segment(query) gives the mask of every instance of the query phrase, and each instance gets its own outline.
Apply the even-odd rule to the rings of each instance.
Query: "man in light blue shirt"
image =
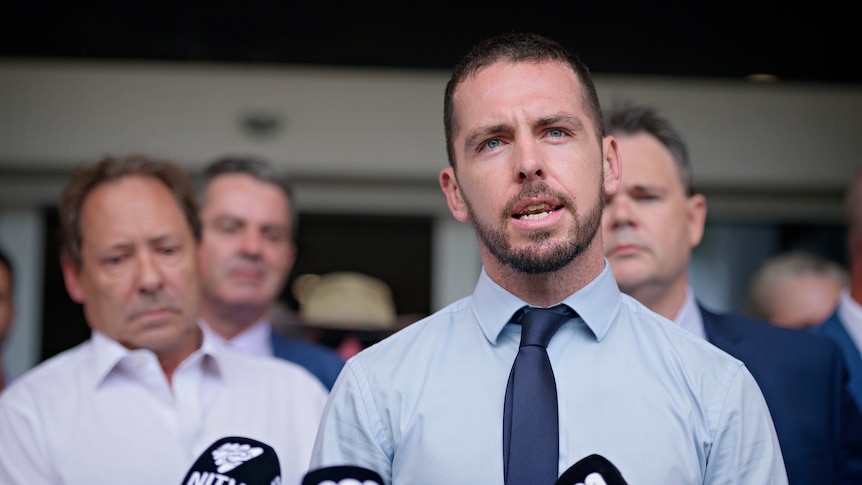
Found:
[[[593,453],[609,460],[630,484],[786,484],[787,480],[773,424],[759,387],[742,363],[620,293],[604,255],[600,226],[604,198],[615,193],[620,179],[620,161],[614,138],[604,136],[599,102],[587,67],[557,43],[537,35],[509,34],[479,43],[456,67],[445,92],[444,117],[450,166],[441,171],[440,183],[451,211],[458,221],[473,223],[484,267],[473,293],[349,359],[333,388],[315,444],[310,468],[352,464],[379,472],[387,484],[504,484],[503,417],[508,376],[519,347],[520,327],[509,320],[522,306],[549,307],[563,302],[579,314],[567,321],[551,340],[547,350],[556,378],[559,414],[559,473]]]

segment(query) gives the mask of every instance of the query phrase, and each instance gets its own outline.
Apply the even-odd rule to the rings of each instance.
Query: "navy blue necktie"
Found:
[[[559,423],[556,384],[546,348],[551,339],[562,324],[576,315],[569,307],[561,304],[548,309],[532,307],[525,307],[515,314],[512,321],[516,323],[519,315],[523,314],[521,320],[522,330],[520,347],[510,374],[505,396],[503,433],[504,473],[505,485],[553,485],[558,477],[559,445]]]

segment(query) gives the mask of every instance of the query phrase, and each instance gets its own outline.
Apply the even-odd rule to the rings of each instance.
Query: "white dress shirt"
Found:
[[[252,355],[273,357],[274,353],[271,338],[272,327],[270,321],[266,319],[261,319],[229,340],[227,340],[210,328],[206,321],[200,320],[199,322],[204,331],[216,342]]]
[[[40,364],[16,380],[0,396],[0,480],[3,485],[57,484],[72,485],[122,484],[127,485],[180,484],[192,464],[214,441],[227,436],[240,436],[255,439],[273,447],[278,455],[284,484],[298,485],[307,470],[314,437],[328,392],[315,377],[297,365],[282,360],[250,356],[214,344],[205,334],[203,346],[179,365],[169,385],[154,353],[148,350],[129,350],[94,330],[91,339]]]

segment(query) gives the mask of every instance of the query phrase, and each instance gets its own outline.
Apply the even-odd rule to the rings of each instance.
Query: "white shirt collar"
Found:
[[[706,338],[701,312],[696,302],[692,288],[689,286],[686,290],[686,297],[682,306],[673,321],[681,327],[698,336],[704,339]]]
[[[102,385],[114,372],[123,372],[122,368],[129,365],[136,367],[147,366],[163,374],[156,354],[148,349],[139,349],[131,350],[98,331],[92,330],[91,340],[97,374],[94,384],[97,387]],[[181,363],[180,367],[186,367],[192,365],[201,365],[204,372],[210,373],[214,376],[220,375],[218,364],[219,359],[218,350],[219,346],[203,327],[199,325],[203,331],[203,339],[201,347],[196,350]]]
[[[233,338],[229,340],[225,339],[210,328],[208,324],[202,319],[200,321],[201,326],[211,339],[220,345],[224,345],[242,352],[259,356],[273,356],[274,352],[270,336],[271,334],[271,323],[268,319],[263,318],[238,334]]]

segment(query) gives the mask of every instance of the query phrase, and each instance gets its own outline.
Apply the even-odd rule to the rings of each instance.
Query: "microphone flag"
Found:
[[[554,485],[628,485],[620,472],[614,464],[601,455],[596,454],[592,454],[580,460],[563,473],[556,481]]]
[[[250,438],[234,436],[219,439],[207,448],[198,458],[192,466],[180,485],[281,485],[281,471],[277,455],[272,447],[264,443]]]

